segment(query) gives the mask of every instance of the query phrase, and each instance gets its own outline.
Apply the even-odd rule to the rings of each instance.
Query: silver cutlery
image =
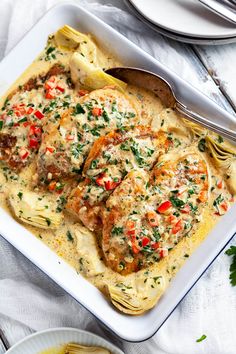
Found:
[[[236,0],[199,0],[199,2],[218,15],[231,22],[232,23],[236,24]]]
[[[2,354],[6,352],[9,348],[10,346],[6,337],[2,329],[0,327],[0,354]]]
[[[186,118],[207,128],[231,140],[236,142],[236,118],[232,117],[232,121],[226,114],[225,117],[222,113],[222,124],[216,123],[215,117],[210,115],[206,117],[199,114],[191,109],[191,107],[188,107],[177,99],[177,93],[176,89],[177,88],[173,89],[168,82],[159,76],[151,72],[141,69],[129,67],[117,67],[106,70],[107,73],[113,76],[126,82],[143,88],[148,89],[156,94],[166,106],[174,109],[181,114]]]

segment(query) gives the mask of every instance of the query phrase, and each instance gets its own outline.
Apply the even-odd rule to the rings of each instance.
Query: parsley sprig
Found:
[[[232,261],[229,270],[230,270],[230,274],[229,278],[232,286],[236,286],[236,246],[232,246],[225,252],[228,256],[232,256]]]

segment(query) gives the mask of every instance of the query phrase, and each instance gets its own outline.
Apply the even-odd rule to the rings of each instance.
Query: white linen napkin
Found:
[[[52,327],[69,326],[84,329],[98,334],[117,344],[125,353],[136,354],[232,354],[236,354],[236,290],[230,286],[228,278],[229,259],[223,252],[181,303],[155,336],[151,339],[142,343],[132,344],[118,339],[110,333],[87,311],[26,259],[2,238],[0,238],[0,326],[7,326],[8,320],[18,328],[30,327],[34,331]],[[128,12],[123,1],[119,0],[94,0],[86,1],[80,0],[80,4],[101,18],[163,63],[210,96],[217,90],[211,80],[204,80],[204,71],[197,71],[189,57],[191,49],[173,41],[164,38],[148,28]],[[23,35],[44,13],[48,8],[61,1],[51,0],[0,0],[0,58],[10,50],[20,39]],[[199,344],[195,340],[205,333],[208,337]],[[23,332],[19,332],[20,338]]]

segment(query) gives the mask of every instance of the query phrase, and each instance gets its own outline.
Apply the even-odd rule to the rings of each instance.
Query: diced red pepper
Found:
[[[106,191],[107,190],[112,190],[116,188],[120,183],[121,182],[120,180],[118,181],[117,182],[108,180],[109,181],[105,181],[104,183]]]
[[[174,223],[176,220],[177,219],[175,215],[172,214],[168,216],[167,221],[169,223]]]
[[[165,213],[168,209],[172,207],[172,203],[170,201],[166,201],[162,203],[161,203],[157,209],[158,212],[161,213]]]
[[[140,251],[141,250],[137,247],[135,243],[132,243],[132,250],[134,254],[138,254]]]
[[[100,186],[104,187],[104,173],[103,173],[101,174],[100,174],[96,180],[96,184]]]
[[[168,254],[168,250],[166,249],[164,250],[160,250],[160,258],[163,258],[167,256]]]
[[[186,204],[183,209],[182,207],[180,210],[182,213],[189,214],[191,209],[189,204]]]
[[[23,150],[22,148],[19,152],[19,154],[22,160],[25,160],[29,155],[29,151],[23,148]]]
[[[32,137],[32,138],[29,139],[29,147],[32,148],[38,148],[39,142],[37,138]]]
[[[34,112],[34,115],[39,119],[40,119],[44,118],[44,114],[38,110]]]
[[[48,89],[50,90],[46,90],[45,97],[47,99],[54,99],[55,97],[55,95],[53,95],[52,90]]]
[[[84,90],[82,89],[78,91],[79,96],[83,96],[89,93],[89,91],[88,90]]]
[[[18,123],[14,123],[14,127],[17,127],[21,125]]]
[[[29,131],[29,135],[40,135],[41,137],[42,131],[41,127],[38,126],[33,124],[32,126],[31,124]]]
[[[151,227],[155,227],[159,225],[159,221],[157,213],[153,211],[150,211],[146,213],[146,215],[148,222],[149,223]]]
[[[46,147],[46,152],[52,153],[56,150],[55,149],[54,147]]]
[[[56,183],[58,182],[54,181],[51,181],[49,185],[48,184],[48,188],[50,191],[54,191],[56,188]]]
[[[35,110],[31,107],[29,107],[26,113],[29,114],[30,114]]]
[[[160,248],[160,243],[159,242],[155,242],[150,246],[154,249],[156,249]]]
[[[223,181],[221,180],[219,180],[217,184],[217,187],[220,189],[222,189],[223,185]]]
[[[134,221],[130,220],[129,219],[126,223],[126,234],[130,236],[135,236],[136,232],[135,227],[136,225]]]
[[[66,140],[69,141],[74,141],[75,137],[76,136],[70,134],[66,136]]]
[[[182,220],[180,220],[173,226],[172,230],[172,234],[175,234],[182,230],[183,226],[182,225]]]
[[[220,205],[222,209],[226,212],[228,209],[228,205],[226,201],[223,201]]]
[[[202,202],[206,202],[207,200],[207,195],[208,197],[207,191],[203,190],[202,190],[199,195],[198,198],[199,201]]]
[[[23,126],[26,127],[30,124],[28,121],[27,121],[23,123]]]
[[[65,89],[62,87],[58,85],[57,87],[56,85],[56,89],[63,93],[65,92]]]
[[[150,242],[150,239],[147,237],[143,237],[142,241],[142,245],[143,247],[147,246]]]
[[[55,76],[52,76],[45,82],[44,87],[47,91],[48,90],[53,89],[55,86]]]
[[[23,104],[16,105],[12,105],[14,106],[12,107],[17,117],[20,117],[26,114],[25,104],[21,103]]]
[[[95,116],[101,116],[103,111],[102,108],[96,107],[95,106],[92,110],[92,115]]]

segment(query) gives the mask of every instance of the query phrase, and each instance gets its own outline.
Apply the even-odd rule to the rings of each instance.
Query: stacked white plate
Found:
[[[176,40],[188,43],[199,44],[223,44],[236,42],[236,26],[212,12],[205,7],[197,0],[125,0],[128,6],[140,20],[144,22],[153,29],[161,34]]]

